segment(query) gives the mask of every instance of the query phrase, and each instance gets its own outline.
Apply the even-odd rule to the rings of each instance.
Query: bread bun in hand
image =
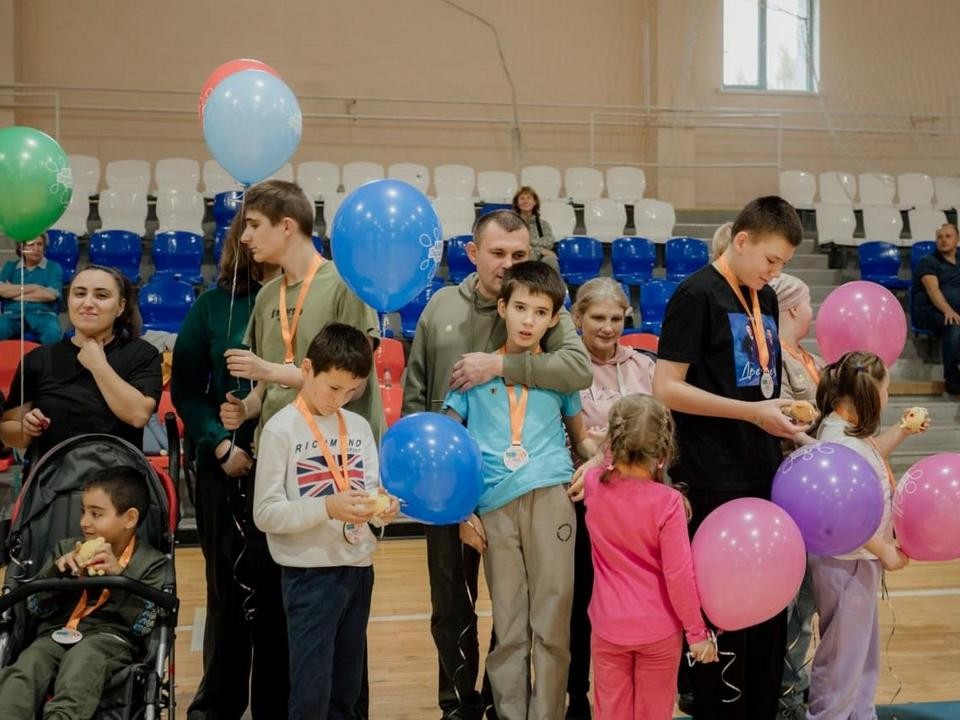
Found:
[[[77,561],[82,565],[89,562],[107,541],[102,537],[98,536],[82,543],[76,554]],[[93,568],[87,568],[88,574],[92,576],[97,575],[104,575],[104,571]]]
[[[783,412],[795,422],[801,424],[808,424],[814,422],[818,416],[818,412],[814,405],[807,401],[803,400],[797,400],[790,405],[783,408]]]
[[[911,432],[919,432],[923,424],[927,419],[928,415],[928,410],[923,407],[913,407],[905,411],[901,419],[900,427]]]
[[[390,496],[379,492],[379,489],[372,489],[367,492],[376,502],[376,507],[374,515],[380,515],[389,510],[391,502]]]

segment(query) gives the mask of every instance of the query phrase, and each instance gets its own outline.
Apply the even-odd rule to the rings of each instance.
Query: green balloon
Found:
[[[45,133],[30,127],[13,126],[0,129],[0,232],[21,243],[31,241],[52,226],[61,216],[71,200],[73,184],[68,158],[56,141]]]

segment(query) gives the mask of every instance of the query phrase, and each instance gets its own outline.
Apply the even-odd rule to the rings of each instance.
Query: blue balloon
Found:
[[[333,259],[338,271],[350,288],[366,303],[381,312],[396,311],[414,299],[432,280],[442,257],[443,240],[439,218],[426,196],[414,187],[402,181],[388,179],[371,181],[359,187],[346,197],[336,213],[331,232]]]
[[[207,102],[204,117],[204,137],[213,156],[232,177],[245,184],[255,183],[266,178],[281,168],[293,155],[299,145],[302,132],[302,115],[295,95],[280,78],[259,70],[243,70],[227,77],[216,86]]]
[[[483,487],[481,451],[464,426],[445,415],[424,411],[401,418],[384,435],[381,445],[381,479],[386,490],[400,500],[402,512],[409,517],[425,523],[438,525],[458,523],[466,518],[475,510]]]

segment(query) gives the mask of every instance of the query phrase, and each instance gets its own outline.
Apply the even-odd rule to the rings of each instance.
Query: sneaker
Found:
[[[591,708],[588,700],[586,696],[576,695],[570,695],[569,702],[565,718],[567,720],[592,720],[592,715]]]

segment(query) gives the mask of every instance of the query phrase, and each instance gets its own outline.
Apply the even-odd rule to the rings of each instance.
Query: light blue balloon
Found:
[[[293,155],[299,145],[302,132],[302,116],[296,96],[280,78],[260,70],[243,70],[227,77],[217,85],[207,101],[204,118],[204,138],[213,156],[232,177],[245,184],[255,183],[268,177],[282,167]]]
[[[367,304],[382,312],[398,310],[416,297],[432,280],[442,257],[442,233],[439,218],[426,196],[413,186],[398,180],[387,179],[371,181],[359,187],[344,199],[335,216],[331,233],[333,260],[344,281]]]

